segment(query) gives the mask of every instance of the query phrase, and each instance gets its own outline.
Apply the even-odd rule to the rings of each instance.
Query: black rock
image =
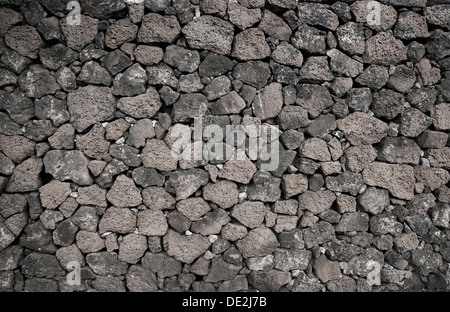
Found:
[[[24,232],[21,236],[19,245],[43,253],[48,253],[52,254],[56,252],[56,247],[53,242],[51,232],[45,229],[42,224],[40,220],[33,223],[31,223],[25,227]]]
[[[58,224],[58,225],[56,229],[53,233],[53,239],[56,245],[65,246],[65,247],[69,246],[74,242],[75,238],[76,235],[79,229],[77,225],[76,225],[70,220],[65,220]]]
[[[112,75],[115,75],[123,70],[128,67],[132,65],[132,63],[130,59],[124,54],[119,50],[114,50],[102,59],[102,64],[109,70]]]
[[[216,77],[225,74],[233,69],[234,64],[228,57],[211,52],[210,52],[199,66],[199,73],[200,77]]]

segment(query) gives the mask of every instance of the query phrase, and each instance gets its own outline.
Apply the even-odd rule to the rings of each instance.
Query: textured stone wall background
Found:
[[[248,291],[313,291],[448,290],[450,279],[450,186],[450,5],[446,1],[407,0],[380,0],[380,24],[370,22],[374,12],[369,1],[223,0],[158,0],[127,4],[121,0],[81,0],[81,16],[67,6],[68,0],[0,0],[0,291]],[[203,125],[278,125],[281,130],[278,167],[270,173],[260,170],[264,162],[256,159],[178,161],[170,155],[176,141],[172,134],[192,132],[193,117],[203,117]],[[80,285],[74,285],[68,277],[80,273]],[[180,146],[178,152],[191,150],[196,144]]]

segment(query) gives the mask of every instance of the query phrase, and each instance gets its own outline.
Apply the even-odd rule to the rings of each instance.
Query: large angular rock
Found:
[[[19,266],[22,262],[24,257],[23,248],[19,246],[15,245],[14,245],[0,252],[0,263],[1,267],[5,270],[13,270],[19,267]]]
[[[204,15],[191,22],[182,29],[182,31],[190,47],[194,49],[205,49],[215,53],[225,55],[230,54],[234,37],[234,26],[230,23],[215,17],[207,15]]]
[[[417,38],[425,38],[430,36],[430,32],[429,34],[427,24],[425,17],[411,11],[409,11],[400,13],[398,17],[398,21],[394,30],[394,35],[398,38],[406,40]]]
[[[52,120],[53,124],[57,127],[69,121],[70,117],[69,113],[67,109],[66,101],[60,100],[52,96],[48,95],[38,100],[35,100],[35,113],[38,118],[43,120],[48,119]]]
[[[190,119],[198,117],[204,117],[206,113],[208,106],[208,102],[206,97],[202,94],[196,93],[190,94],[181,94],[177,102],[173,106],[172,114],[172,118],[174,122],[184,122]]]
[[[323,283],[327,283],[329,281],[340,279],[341,275],[339,264],[339,263],[328,260],[326,256],[324,255],[320,255],[319,258],[315,259],[314,262],[313,267],[316,275]]]
[[[310,84],[303,84],[297,87],[297,94],[296,103],[300,106],[308,111],[309,115],[313,118],[317,118],[323,110],[333,105],[333,101],[329,92],[328,89],[320,85]]]
[[[41,221],[39,219],[37,222],[31,223],[26,226],[23,233],[20,238],[20,246],[28,248],[32,250],[38,251],[41,253],[55,253],[57,249],[53,242],[51,232],[45,229]],[[9,230],[6,231],[2,231],[2,236],[6,239],[11,235],[14,241],[14,237],[15,238]],[[3,240],[0,246],[0,250],[4,245]],[[13,241],[11,239],[10,243]]]
[[[282,109],[278,116],[278,124],[282,130],[297,129],[301,127],[305,127],[309,125],[310,122],[308,118],[308,114],[307,110],[301,107],[293,105],[285,105]]]
[[[239,195],[238,191],[237,186],[234,182],[228,181],[219,181],[215,183],[210,183],[203,187],[203,198],[208,201],[212,201],[224,209],[229,208],[238,203],[239,199]]]
[[[230,93],[222,97],[214,103],[210,105],[211,112],[216,115],[235,114],[239,114],[246,106],[246,104],[239,94],[232,90]]]
[[[157,64],[161,61],[163,60],[164,52],[161,47],[157,47],[144,45],[140,45],[136,47],[136,48],[133,52],[133,54],[136,59],[136,61],[144,65],[153,65]]]
[[[349,57],[345,54],[341,52],[337,49],[333,49],[327,52],[327,54],[330,58],[330,67],[333,72],[344,76],[353,77],[353,78],[357,76],[363,71],[364,67],[362,63],[355,60]]]
[[[233,77],[240,80],[245,83],[258,89],[261,89],[265,87],[267,81],[270,77],[271,73],[269,64],[261,61],[248,61],[250,62],[240,63],[236,65],[233,71]]]
[[[93,186],[86,187],[82,187],[78,189],[78,196],[76,199],[78,204],[83,205],[89,205],[101,207],[107,207],[108,205],[106,199],[106,195],[107,191],[106,190],[101,188],[97,185],[91,185]]]
[[[334,79],[333,73],[331,71],[328,64],[328,58],[325,56],[310,56],[305,62],[302,67],[300,71],[300,80],[307,82],[317,82],[330,81]]]
[[[253,184],[249,184],[247,191],[249,199],[255,201],[270,202],[274,202],[281,198],[281,188],[280,190],[281,179],[273,176],[270,172],[259,171],[254,174],[253,179]]]
[[[171,150],[163,140],[152,139],[147,141],[147,143],[141,153],[141,157],[144,167],[150,168],[154,168],[158,170],[163,171],[176,170],[178,161],[171,154]]]
[[[140,43],[171,43],[179,36],[181,29],[180,25],[175,16],[166,16],[154,13],[149,13],[143,17],[141,26],[137,36],[137,41]]]
[[[365,0],[363,1],[357,1],[350,6],[352,12],[355,17],[356,22],[361,23],[365,26],[371,29],[378,31],[385,31],[393,27],[397,20],[397,12],[392,6],[379,3],[380,13],[380,18],[379,23],[373,18],[377,16],[374,14],[370,15],[368,14],[373,13],[373,7],[375,6],[370,7],[370,0]],[[370,23],[367,21],[371,21]]]
[[[336,227],[336,232],[348,232],[355,231],[364,232],[369,229],[369,214],[362,212],[349,212],[343,214],[341,219]]]
[[[27,202],[26,197],[20,194],[9,194],[5,193],[0,196],[0,214],[5,218],[7,218],[17,213],[24,212],[27,205]]]
[[[5,113],[0,112],[0,119],[1,123],[0,132],[1,134],[10,135],[19,135],[23,134],[22,131],[22,127],[18,124],[11,120],[9,116]]]
[[[205,87],[204,92],[207,96],[207,99],[211,101],[211,100],[215,100],[225,95],[230,93],[231,86],[231,82],[229,78],[223,75],[214,79]]]
[[[308,190],[302,194],[298,196],[299,204],[299,209],[303,211],[308,210],[314,214],[318,214],[326,211],[330,209],[336,199],[335,195],[332,191],[328,190],[320,191],[316,192]]]
[[[210,270],[208,275],[203,278],[207,282],[211,282],[228,281],[233,279],[240,270],[241,266],[233,264],[228,263],[220,256],[213,258],[211,265]]]
[[[266,210],[265,205],[261,202],[254,202],[248,201],[241,204],[234,206],[232,210],[230,215],[244,225],[252,229],[260,226],[264,220],[266,214]]]
[[[351,171],[356,172],[360,172],[377,157],[377,151],[370,145],[360,145],[356,146],[352,146],[345,150],[345,156],[347,159],[347,166]]]
[[[49,94],[55,94],[60,88],[54,77],[50,73],[50,72],[41,65],[37,64],[30,66],[28,70],[24,71],[19,78],[19,83],[22,89],[28,97],[39,98],[43,97]]]
[[[141,94],[145,92],[148,79],[147,73],[140,65],[136,63],[127,69],[123,74],[119,74],[115,77],[114,82],[113,94],[120,96],[135,96]]]
[[[240,33],[235,37],[234,42],[232,56],[242,61],[247,61],[254,60],[263,59],[270,56],[271,52],[270,48],[265,39],[264,33],[261,29],[257,28],[250,28]]]
[[[282,41],[288,41],[292,34],[292,30],[284,20],[280,17],[268,10],[265,10],[261,21],[258,27],[263,30],[266,34],[268,36],[276,38]]]
[[[210,76],[215,77],[226,74],[228,72],[233,69],[234,65],[232,61],[228,57],[211,52],[210,52],[199,66],[199,73],[200,77],[205,77]]]
[[[126,8],[126,3],[119,0],[111,0],[99,2],[95,0],[82,0],[80,4],[81,4],[82,10],[100,19],[105,19],[109,17],[117,12]],[[48,0],[44,0],[46,3],[54,1]],[[65,0],[61,2],[68,1]]]
[[[411,166],[405,165],[397,165],[378,162],[373,162],[366,167],[363,172],[363,177],[366,184],[373,186],[378,186],[389,190],[392,195],[401,199],[411,200],[414,196],[414,170]]]
[[[20,164],[15,168],[14,172],[5,188],[6,191],[11,193],[18,192],[20,193],[25,192],[29,192],[38,190],[42,186],[43,182],[41,177],[41,173],[43,168],[43,163],[41,159],[36,157],[31,157]]]
[[[152,87],[146,93],[138,95],[134,97],[123,97],[118,101],[117,106],[121,111],[134,118],[139,118],[137,119],[146,118],[150,118],[154,116],[158,112],[162,105],[159,95]]]
[[[450,170],[450,147],[444,147],[446,148],[438,149],[430,149],[428,152],[428,156],[431,166],[435,167],[436,168],[443,168],[449,170]]]
[[[274,251],[280,244],[277,239],[274,233],[268,228],[262,226],[249,232],[249,234],[244,238],[236,242],[236,246],[239,250],[244,258],[261,257],[266,256]]]
[[[190,264],[197,258],[206,252],[211,244],[207,238],[203,236],[198,234],[186,235],[182,235],[170,229],[165,237],[164,235],[163,241],[164,247],[168,255],[173,257],[177,260],[184,263]]]
[[[91,125],[97,122],[107,120],[113,116],[116,104],[114,97],[109,88],[105,87],[86,86],[78,88],[76,91],[69,93],[67,103],[71,117],[71,121],[77,131],[82,132]]]
[[[38,51],[44,44],[39,34],[33,26],[26,25],[12,27],[5,35],[5,42],[7,46],[16,51],[20,54],[27,57],[35,59],[38,55]]]
[[[250,9],[243,6],[238,3],[230,2],[232,3],[228,3],[228,8],[227,12],[229,17],[229,21],[238,27],[243,30],[252,26],[256,23],[260,21],[262,16],[261,11],[259,8],[254,9]],[[213,0],[209,0],[210,2],[214,2]],[[226,3],[225,6],[226,8]]]
[[[304,192],[308,189],[308,180],[305,175],[299,174],[286,174],[282,176],[281,186],[282,190],[284,193],[284,198],[289,198],[296,195],[300,194]],[[276,208],[276,206],[278,202],[274,204]]]
[[[387,32],[380,32],[366,41],[366,49],[363,55],[363,58],[366,63],[379,65],[386,66],[395,65],[407,59],[407,49],[402,42]]]
[[[450,179],[450,173],[449,173],[441,168],[433,168],[422,166],[414,166],[415,176],[418,183],[423,183],[424,187],[426,187],[433,191],[446,184]]]
[[[185,216],[191,221],[196,221],[198,220],[208,212],[210,211],[210,207],[209,206],[203,198],[199,197],[194,197],[196,198],[189,198],[184,200],[180,200],[177,205],[177,209],[181,214]]]
[[[49,209],[55,209],[66,200],[69,195],[72,191],[69,183],[65,183],[55,180],[54,180],[49,183],[39,188],[40,197],[42,206]]]
[[[165,183],[165,178],[154,169],[142,167],[140,167],[134,170],[133,169],[132,177],[136,184],[137,184],[145,188],[149,187],[150,186],[161,186]]]
[[[141,195],[139,191],[135,185],[133,180],[124,175],[119,175],[116,179],[113,185],[110,190],[107,194],[107,198],[109,202],[118,207],[134,207],[139,205],[142,203],[142,199]]]
[[[328,10],[326,6],[322,4],[314,3],[302,3],[298,5],[298,11],[299,19],[303,22],[310,25],[316,25],[321,26],[333,31],[339,26],[339,21],[337,15],[332,12],[333,11]]]
[[[295,250],[283,249],[279,248],[274,251],[274,268],[283,271],[299,270],[303,271],[307,269],[310,264],[312,260],[312,255],[311,251],[307,250]]]
[[[78,55],[76,52],[62,44],[58,44],[46,49],[41,49],[39,52],[39,56],[41,60],[43,65],[49,69],[54,71],[58,70],[62,66],[64,66],[69,64],[78,59]]]
[[[107,232],[114,232],[122,234],[134,232],[136,228],[136,224],[137,218],[130,209],[125,208],[121,208],[111,207],[106,210],[101,219],[98,228],[101,235]]]
[[[143,201],[146,206],[153,210],[158,210],[173,209],[176,202],[175,198],[167,192],[161,187],[155,187],[149,187],[143,190],[142,193]]]
[[[91,232],[82,230],[77,233],[76,238],[76,242],[79,249],[84,253],[88,253],[97,252],[105,247],[105,243],[103,239],[100,237],[98,233]]]
[[[24,124],[30,120],[34,115],[41,119],[50,119],[48,118],[41,118],[40,109],[40,105],[33,105],[33,101],[26,96],[26,93],[19,89],[17,89],[12,93],[10,93],[3,91],[0,92],[0,97],[2,104],[4,110],[8,113],[10,118],[14,121],[20,124]]]
[[[118,260],[117,254],[113,252],[100,252],[96,253],[91,253],[86,256],[86,261],[89,266],[96,274],[103,275],[121,275],[126,273],[128,265],[123,262]]]
[[[409,137],[416,137],[429,127],[432,123],[432,119],[417,109],[411,108],[402,113],[400,120],[401,122],[399,130],[400,134]]]
[[[248,184],[251,180],[254,174],[257,170],[256,166],[246,157],[245,153],[241,152],[242,153],[235,152],[230,160],[227,161],[223,167],[223,169],[219,171],[218,177],[244,184]]]
[[[368,87],[374,90],[378,90],[384,86],[388,82],[389,78],[388,68],[381,66],[375,65],[371,65],[363,71],[358,77],[355,81],[360,84]],[[375,96],[378,94],[380,93],[376,93]],[[390,91],[392,90],[387,90]]]
[[[414,67],[415,71],[418,75],[418,82],[422,85],[427,86],[432,85],[438,83],[441,78],[440,70],[437,68],[432,66],[430,60],[426,58],[422,58],[419,62],[416,63]],[[443,80],[443,83],[445,83],[445,80]]]
[[[22,22],[23,18],[22,15],[15,11],[11,9],[4,7],[2,7],[0,11],[0,17],[2,18],[2,22],[0,25],[0,33],[2,36],[14,25],[20,22]]]
[[[192,232],[200,234],[204,236],[215,235],[220,233],[223,226],[229,223],[231,219],[227,212],[222,209],[216,209],[213,211],[208,213],[203,217],[199,220],[192,223],[191,228]]]
[[[146,140],[152,138],[156,135],[155,130],[153,126],[153,122],[149,119],[141,119],[136,122],[130,129],[128,138],[126,142],[136,148],[140,148],[145,146]]]
[[[22,136],[15,136],[0,135],[0,147],[5,155],[10,159],[16,163],[20,163],[34,154],[36,144],[28,139]]]
[[[437,104],[434,111],[432,114],[432,120],[434,127],[438,130],[450,130],[450,103],[442,103],[438,105]]]
[[[169,45],[166,49],[164,56],[164,62],[169,65],[173,66],[182,72],[191,73],[197,70],[197,69],[200,64],[200,56],[198,52],[194,50],[190,50],[180,47],[176,45]]]
[[[415,249],[417,250],[412,251],[411,255],[412,255],[411,259],[413,264],[418,268],[420,273],[426,276],[433,272],[438,272],[439,269],[443,264],[442,256],[438,253],[433,251],[431,244],[426,244],[422,250]]]
[[[303,50],[309,53],[315,53],[324,54],[326,47],[326,32],[317,29],[309,26],[306,24],[302,24],[297,30],[292,37],[292,43],[294,47],[300,50]]]
[[[111,143],[104,138],[105,134],[105,129],[100,123],[96,123],[89,132],[84,135],[76,135],[76,144],[77,148],[81,151],[88,157],[93,158],[99,160],[104,158],[107,154]]]
[[[155,274],[152,271],[145,269],[138,265],[132,265],[128,271],[126,277],[126,285],[128,289],[132,292],[153,292],[158,290],[157,281]]]
[[[315,160],[322,161],[322,162],[329,161],[331,160],[331,156],[326,143],[324,140],[316,138],[310,138],[312,139],[308,139],[303,142],[299,149],[301,154],[305,157]]]
[[[272,83],[264,88],[261,93],[257,94],[252,104],[255,115],[262,120],[264,120],[276,117],[280,113],[283,103],[282,86],[278,83]]]
[[[302,66],[303,62],[303,56],[301,52],[292,45],[286,42],[283,42],[279,45],[278,45],[272,53],[272,58],[277,62],[284,65],[297,67],[299,68]]]
[[[169,182],[175,191],[177,201],[179,200],[186,199],[193,194],[202,186],[206,185],[209,180],[209,176],[207,172],[200,169],[195,168],[184,171],[180,171],[174,172],[169,176]]]
[[[105,45],[112,49],[116,49],[124,43],[129,42],[134,40],[138,31],[138,26],[134,24],[128,19],[121,19],[109,26],[106,31],[105,40]]]
[[[378,154],[377,159],[385,162],[403,164],[403,163],[410,164],[414,164],[418,165],[420,161],[421,151],[420,147],[416,144],[413,140],[402,137],[385,137],[381,143]]]
[[[72,151],[55,150],[47,152],[43,160],[45,168],[45,172],[52,175],[56,180],[63,181],[70,180],[79,185],[90,185],[93,181],[89,173],[88,165],[88,161],[84,155],[79,151]]]
[[[336,121],[338,129],[344,132],[345,136],[350,142],[353,145],[374,144],[380,142],[387,134],[388,129],[388,125],[380,120],[361,112],[356,112],[343,119],[340,119]]]
[[[450,5],[446,4],[446,2],[442,2],[442,4],[435,5],[431,6],[427,6],[424,10],[424,14],[427,21],[432,24],[441,26],[441,27],[445,28],[450,29],[450,20],[449,16],[450,12]]]
[[[403,105],[404,99],[402,95],[391,90],[383,89],[379,92],[375,93],[374,100],[372,107],[373,115],[378,118],[383,117],[389,120],[393,119],[405,110]]]
[[[147,252],[142,259],[142,264],[143,268],[147,269],[157,274],[158,278],[163,278],[178,275],[181,273],[182,268],[181,263],[177,261],[173,258],[164,253],[160,253],[156,254]]]
[[[380,213],[390,204],[389,195],[388,191],[383,189],[379,189],[375,187],[368,187],[362,194],[357,197],[358,202],[361,207],[363,211],[370,213],[374,215]]]
[[[136,234],[129,234],[124,236],[119,248],[118,258],[120,261],[132,264],[136,264],[141,258],[144,254],[147,248],[147,240],[145,236]]]
[[[373,271],[374,267],[374,263],[378,263],[382,267],[383,263],[384,265],[383,253],[372,247],[366,249],[359,255],[350,260],[348,264],[348,268],[343,272],[345,273],[350,272],[359,276],[366,277],[369,273]]]
[[[333,226],[329,223],[324,221],[320,221],[311,227],[303,229],[303,236],[306,248],[309,249],[314,246],[320,245],[331,241],[335,238],[335,234]]]
[[[127,165],[131,167],[137,167],[141,164],[141,160],[138,155],[139,151],[139,150],[129,146],[130,145],[124,144],[112,144],[109,150],[109,155],[124,162]]]
[[[361,175],[357,173],[348,172],[344,172],[336,176],[328,176],[326,179],[326,186],[329,190],[342,193],[342,192],[347,193],[347,192],[354,196],[356,196],[363,186],[365,184]]]
[[[337,39],[339,44],[340,48],[352,55],[353,54],[363,54],[365,50],[365,44],[364,31],[362,25],[353,22],[349,22],[345,24],[340,26],[336,30]]]
[[[52,255],[42,254],[34,252],[28,255],[25,259],[21,269],[23,274],[30,276],[39,277],[52,278],[59,275],[63,275],[64,271],[61,267],[56,257]]]
[[[122,71],[126,68],[132,65],[131,59],[119,50],[113,50],[112,52],[108,53],[105,57],[101,59],[102,63],[109,71],[112,75],[115,75]]]
[[[85,15],[80,15],[80,25],[70,25],[67,18],[63,18],[60,22],[60,27],[63,34],[66,39],[67,46],[77,51],[80,51],[89,44],[94,41],[98,33],[98,19]]]

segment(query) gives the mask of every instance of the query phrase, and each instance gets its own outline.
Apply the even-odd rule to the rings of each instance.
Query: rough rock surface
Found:
[[[450,253],[450,5],[444,0],[347,0],[343,1],[251,0],[78,0],[0,0],[0,292],[60,291],[65,292],[123,291],[170,292],[340,291],[355,292],[449,291]],[[80,265],[81,285],[70,285],[66,277],[78,273],[70,263]]]

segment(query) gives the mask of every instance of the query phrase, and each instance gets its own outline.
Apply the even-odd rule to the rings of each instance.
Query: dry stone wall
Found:
[[[110,0],[100,1],[0,0],[0,291],[231,291],[288,291],[297,292],[449,290],[450,284],[450,4],[437,0],[324,1],[314,0]]]

